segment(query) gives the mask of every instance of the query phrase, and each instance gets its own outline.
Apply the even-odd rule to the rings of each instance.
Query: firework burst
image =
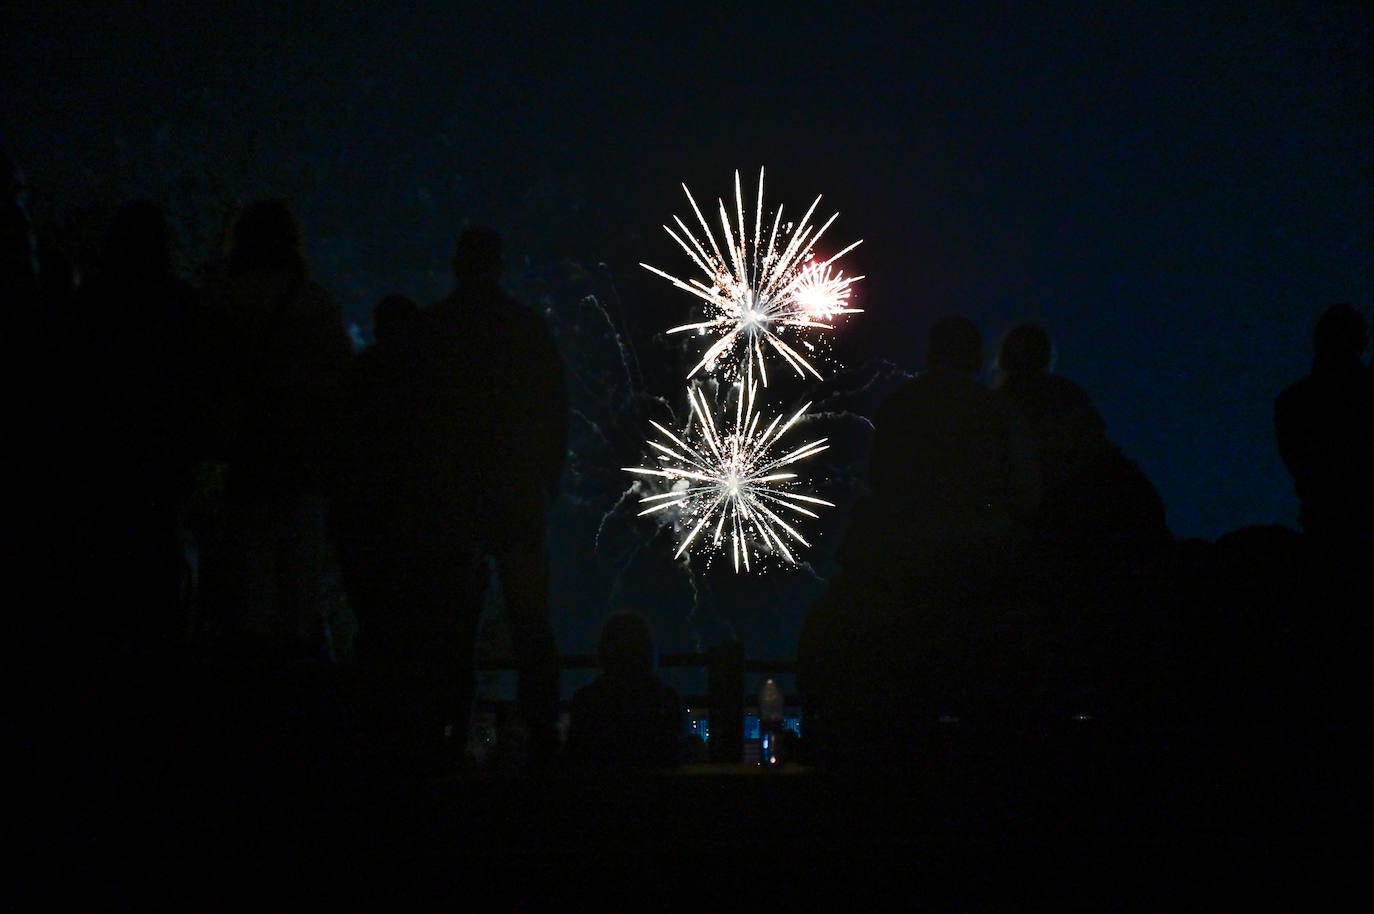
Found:
[[[809,506],[834,506],[830,502],[795,491],[798,474],[784,468],[828,448],[824,437],[781,454],[774,454],[775,444],[805,415],[809,402],[785,422],[776,416],[765,427],[753,403],[757,385],[740,383],[733,425],[719,428],[705,393],[696,385],[687,390],[692,410],[687,428],[680,436],[657,422],[652,423],[665,440],[647,442],[656,452],[657,467],[624,468],[627,472],[666,480],[667,491],[642,497],[640,516],[675,510],[682,529],[686,529],[674,557],[680,556],[697,540],[708,543],[711,550],[730,549],[736,571],[751,569],[751,563],[766,553],[775,554],[790,564],[797,562],[788,544],[810,545],[783,515],[790,514],[818,517]]]
[[[756,377],[767,387],[766,356],[777,355],[803,377],[808,373],[820,380],[821,375],[785,336],[801,340],[802,349],[814,348],[806,333],[832,329],[835,317],[860,311],[848,306],[851,286],[863,276],[847,277],[833,269],[835,262],[862,242],[856,241],[822,261],[815,253],[815,245],[838,216],[837,212],[817,229],[810,221],[822,197],[818,196],[797,224],[784,223],[782,206],[775,212],[765,237],[763,209],[764,172],[761,168],[752,234],[747,229],[739,172],[734,172],[735,209],[733,226],[724,200],[717,200],[724,245],[720,244],[685,183],[683,188],[704,234],[705,243],[691,232],[681,218],[674,216],[676,228],[664,225],[665,230],[708,278],[683,280],[645,263],[640,265],[703,301],[707,307],[706,319],[669,329],[669,333],[692,331],[717,336],[686,377],[690,378],[703,368],[712,373],[719,365],[725,378],[752,384]]]

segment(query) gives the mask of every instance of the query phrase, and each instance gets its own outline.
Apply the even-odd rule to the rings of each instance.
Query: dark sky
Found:
[[[839,211],[831,241],[865,240],[848,260],[864,311],[843,332],[845,357],[918,368],[925,331],[934,315],[959,310],[975,318],[992,341],[1015,319],[1042,319],[1059,342],[1059,367],[1094,395],[1114,437],[1156,480],[1177,534],[1210,538],[1247,523],[1295,523],[1296,505],[1271,439],[1271,398],[1308,366],[1310,327],[1320,308],[1342,299],[1369,311],[1374,200],[1374,29],[1364,4],[1262,4],[1228,15],[1197,4],[930,4],[932,12],[746,4],[655,4],[611,14],[587,4],[227,3],[6,4],[0,86],[4,145],[28,172],[37,202],[59,207],[142,194],[197,196],[182,233],[210,236],[214,225],[192,225],[218,194],[287,193],[299,205],[314,271],[365,328],[372,303],[391,290],[430,300],[447,288],[446,255],[465,220],[493,222],[532,270],[560,263],[617,277],[621,317],[632,331],[678,322],[687,306],[634,264],[688,269],[658,226],[687,210],[680,181],[705,200],[728,193],[736,168],[750,187],[761,165],[769,169],[768,200],[797,213],[822,193],[821,216]]]

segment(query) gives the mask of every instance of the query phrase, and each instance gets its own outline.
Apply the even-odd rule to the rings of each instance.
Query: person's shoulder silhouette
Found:
[[[1035,525],[1037,533],[1075,551],[1075,562],[1110,551],[1132,558],[1139,547],[1156,554],[1171,544],[1163,500],[1142,467],[1108,437],[1105,421],[1085,388],[1054,369],[1055,351],[1047,328],[1033,321],[1014,324],[999,344],[994,388],[1025,421],[1033,439],[1043,490]]]
[[[517,328],[528,320],[529,309],[516,300],[502,285],[506,270],[504,244],[500,234],[486,225],[466,228],[457,239],[451,264],[456,284],[449,294],[426,310],[424,320],[434,329],[450,327],[454,321],[461,322],[463,329],[485,333],[506,332],[517,338]],[[483,353],[467,353],[473,358]]]
[[[421,308],[413,298],[394,292],[381,298],[373,307],[372,341],[355,354],[348,372],[345,393],[340,397],[339,460],[339,485],[333,508],[336,521],[350,527],[346,535],[364,534],[370,539],[383,535],[381,519],[374,515],[407,472],[406,461],[413,443],[406,435],[414,368],[412,336]],[[352,511],[367,506],[366,515],[349,519]]]
[[[340,309],[328,291],[312,278],[304,256],[302,230],[294,211],[284,200],[268,199],[247,204],[235,219],[223,283],[230,298],[225,303],[255,336],[254,342],[261,346],[290,348],[302,356],[317,350],[337,360],[341,352],[351,352],[352,344],[342,324]]]
[[[1310,371],[1278,394],[1274,402],[1274,428],[1279,454],[1292,478],[1299,504],[1302,530],[1320,547],[1341,547],[1358,543],[1368,544],[1374,527],[1374,403],[1371,399],[1369,370],[1361,360],[1370,340],[1365,315],[1349,304],[1336,304],[1322,311],[1315,324],[1312,337],[1313,359]]]
[[[189,461],[187,432],[198,420],[191,396],[196,387],[192,382],[202,357],[199,300],[192,286],[173,271],[170,227],[161,206],[151,201],[135,201],[118,208],[107,229],[98,264],[76,295],[71,327],[76,359],[74,376],[86,379],[79,396],[90,406],[86,431],[106,437],[98,449],[109,460],[124,460],[123,468],[171,471],[171,465]]]
[[[948,315],[932,325],[927,344],[926,370],[893,391],[878,408],[868,473],[871,494],[864,503],[890,521],[884,525],[877,516],[862,523],[878,522],[877,535],[888,529],[890,540],[924,529],[938,536],[942,531],[979,533],[1000,530],[1031,515],[1038,498],[1038,483],[1033,451],[1023,424],[1005,402],[977,380],[984,363],[982,336],[975,323],[960,315]]]
[[[1043,484],[1049,489],[1072,473],[1076,461],[1102,440],[1106,433],[1104,420],[1088,393],[1076,382],[1053,370],[1055,355],[1052,340],[1043,325],[1033,322],[1023,322],[1012,327],[1003,338],[997,351],[995,388],[1009,400],[1028,425],[1036,447]]]
[[[347,447],[354,450],[363,449],[382,455],[395,445],[393,425],[403,417],[411,372],[413,342],[411,338],[420,312],[420,306],[413,298],[399,293],[385,295],[373,306],[372,341],[356,353],[349,375],[348,391],[345,397]]]
[[[467,229],[460,236],[453,259],[456,286],[451,294],[426,308],[415,317],[416,397],[421,413],[435,420],[434,441],[448,441],[472,480],[484,483],[495,494],[492,510],[535,513],[557,492],[565,455],[568,415],[562,356],[542,315],[510,295],[500,284],[505,268],[502,239],[493,229],[481,226]],[[480,450],[469,447],[473,441],[483,442]]]
[[[302,227],[287,202],[270,198],[245,205],[234,222],[226,269],[211,290],[212,303],[225,329],[225,360],[234,426],[231,437],[231,481],[257,496],[276,489],[317,490],[327,489],[332,438],[337,422],[338,399],[352,354],[352,342],[343,323],[341,310],[331,294],[311,277],[303,253]]]

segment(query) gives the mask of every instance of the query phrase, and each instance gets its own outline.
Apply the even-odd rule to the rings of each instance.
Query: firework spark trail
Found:
[[[839,214],[832,215],[818,230],[810,221],[821,199],[818,195],[796,226],[783,222],[783,207],[775,211],[766,241],[762,235],[764,170],[760,170],[752,236],[747,230],[739,174],[736,170],[734,226],[723,200],[718,200],[718,213],[727,255],[687,186],[682,185],[706,240],[705,245],[678,216],[673,216],[677,229],[664,225],[666,231],[710,281],[683,280],[647,263],[640,265],[708,304],[707,319],[671,328],[668,333],[695,331],[719,335],[686,377],[724,365],[726,378],[752,384],[756,376],[767,387],[766,356],[772,351],[804,378],[808,373],[821,380],[820,372],[782,336],[832,328],[834,318],[862,310],[848,307],[851,286],[863,276],[848,277],[832,268],[836,261],[862,243],[857,240],[823,261],[816,260],[813,248]]]
[[[882,397],[886,391],[916,377],[916,373],[887,360],[878,360],[867,364],[859,369],[845,372],[834,379],[813,403],[817,409],[811,416],[818,416],[828,412],[852,413],[863,408],[844,404],[858,404],[875,397]],[[871,426],[872,421],[866,414],[861,417]]]
[[[634,348],[628,341],[628,336],[621,332],[609,310],[598,296],[589,294],[580,299],[580,303],[589,304],[594,308],[606,325],[610,340],[615,344],[621,368],[625,376],[626,392],[620,403],[648,402],[672,411],[672,407],[667,397],[648,393],[644,388],[639,367],[639,358]],[[613,410],[617,392],[614,386],[604,388],[604,399]],[[588,419],[600,438],[610,443],[598,425]],[[583,382],[590,391],[590,386]]]
[[[569,416],[574,419],[580,420],[584,427],[590,430],[598,442],[607,446],[611,446],[611,442],[605,431],[598,422],[581,409],[573,408],[569,408]]]
[[[595,547],[599,549],[601,538],[607,524],[614,516],[618,510],[632,498],[635,493],[632,486],[623,491],[615,503],[607,511],[603,513],[597,526],[594,538]]]
[[[582,302],[591,304],[605,321],[612,339],[616,345],[622,369],[625,375],[627,391],[633,393],[635,389],[635,377],[630,364],[630,358],[624,338],[607,310],[597,296],[589,294],[583,297]]]
[[[764,552],[775,553],[794,565],[797,560],[788,546],[788,540],[809,547],[806,539],[778,512],[785,511],[818,518],[808,505],[833,507],[833,503],[792,490],[799,475],[783,468],[829,448],[824,437],[775,456],[774,446],[802,417],[811,404],[802,407],[784,423],[780,415],[761,428],[761,418],[754,405],[757,383],[740,389],[733,425],[719,429],[704,390],[695,386],[687,390],[693,413],[686,431],[680,436],[657,422],[652,423],[667,441],[650,441],[660,467],[623,467],[628,472],[668,480],[669,490],[640,498],[641,516],[677,508],[679,519],[691,529],[681,540],[675,558],[682,555],[714,521],[712,532],[708,536],[712,550],[727,542],[736,570],[751,570],[753,559]]]
[[[598,306],[601,307],[606,320],[616,334],[618,344],[623,350],[627,350],[633,365],[634,372],[631,387],[643,387],[644,382],[638,355],[632,346],[627,346],[628,336],[628,328],[623,336],[616,322],[612,319],[609,310],[604,307],[598,298]],[[598,270],[603,273],[608,284],[611,297],[615,304],[618,311],[623,311],[623,304],[616,284],[614,275],[608,264],[600,261],[597,265]]]

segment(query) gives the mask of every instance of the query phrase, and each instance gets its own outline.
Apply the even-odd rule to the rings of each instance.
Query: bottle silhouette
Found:
[[[766,768],[778,768],[784,760],[782,740],[784,697],[781,690],[773,679],[769,678],[764,682],[759,695],[760,735],[760,763]]]

